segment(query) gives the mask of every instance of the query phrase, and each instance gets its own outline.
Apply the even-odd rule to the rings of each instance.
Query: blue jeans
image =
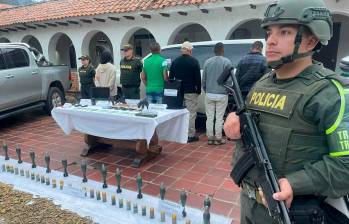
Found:
[[[149,103],[158,104],[162,104],[163,93],[151,92],[150,93],[146,93],[147,100]]]

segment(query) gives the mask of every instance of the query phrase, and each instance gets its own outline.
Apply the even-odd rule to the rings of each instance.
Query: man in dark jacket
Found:
[[[263,44],[261,41],[257,41],[252,44],[251,51],[241,59],[237,67],[236,73],[236,77],[238,81],[244,100],[245,99],[252,86],[253,86],[255,82],[259,80],[267,71],[267,65],[265,57],[261,53],[263,49]]]
[[[81,98],[83,99],[87,99],[91,98],[91,94],[90,89],[93,87],[95,87],[94,80],[95,74],[95,70],[91,64],[91,60],[90,60],[89,56],[85,55],[79,58],[79,60],[81,60],[82,65],[78,70],[80,80],[81,88]]]
[[[122,93],[125,99],[140,99],[140,88],[139,90],[141,80],[140,78],[140,74],[142,71],[143,66],[141,60],[133,56],[133,46],[129,44],[127,44],[123,46],[123,48],[124,58],[121,60],[120,65],[120,69],[121,73],[120,76],[120,80],[122,87]]]
[[[184,102],[186,107],[190,113],[189,127],[188,138],[188,142],[198,141],[199,140],[196,135],[195,124],[195,120],[197,115],[198,101],[198,97],[201,93],[201,80],[200,67],[199,62],[195,58],[191,56],[193,47],[190,42],[187,41],[182,44],[181,51],[182,55],[175,59],[172,64],[170,68],[170,79],[174,78],[178,80],[182,80],[183,89],[184,95]]]

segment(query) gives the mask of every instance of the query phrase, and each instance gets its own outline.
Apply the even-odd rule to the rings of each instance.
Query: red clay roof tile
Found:
[[[0,4],[0,10],[3,9],[5,9],[13,7],[12,5],[4,4]]]
[[[118,13],[142,11],[153,10],[169,7],[184,5],[200,4],[210,2],[214,2],[219,0],[144,0],[97,0],[93,1],[89,0],[54,0],[46,2],[40,3],[27,6],[17,7],[8,6],[13,8],[1,8],[5,4],[0,4],[0,27],[9,26],[15,24],[45,21],[54,20],[72,17],[90,16],[94,15],[110,13]]]

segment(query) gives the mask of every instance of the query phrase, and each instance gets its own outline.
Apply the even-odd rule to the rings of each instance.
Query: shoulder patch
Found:
[[[312,84],[321,80],[325,79],[325,77],[320,74],[316,72],[313,73],[308,75],[308,77],[303,76],[302,78],[303,78],[302,82],[306,85],[308,86]]]
[[[333,79],[337,81],[342,85],[346,87],[349,87],[349,79],[348,77],[344,77],[336,74],[335,75],[328,77],[331,79]]]
[[[272,77],[275,73],[271,71],[272,72],[269,72],[263,75],[257,82],[261,82],[267,79]]]
[[[302,76],[298,76],[298,77],[303,78],[303,82],[304,84],[309,86],[310,85],[321,80],[328,79],[334,75],[336,74],[332,71],[328,69],[322,67],[319,69],[315,69],[317,70],[310,73],[306,74]]]

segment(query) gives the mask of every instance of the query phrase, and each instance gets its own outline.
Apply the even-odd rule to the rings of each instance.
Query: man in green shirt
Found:
[[[144,60],[144,64],[143,69],[141,76],[142,80],[146,87],[146,91],[147,99],[149,103],[156,103],[161,104],[163,95],[164,83],[168,78],[167,65],[166,60],[160,54],[160,45],[157,43],[151,43],[150,48],[152,55]]]

